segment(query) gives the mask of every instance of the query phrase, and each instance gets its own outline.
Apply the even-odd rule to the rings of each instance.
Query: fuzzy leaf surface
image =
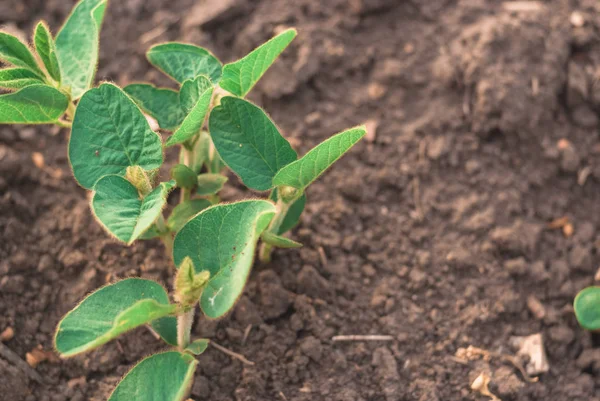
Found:
[[[295,29],[288,29],[268,41],[251,52],[243,58],[233,63],[226,64],[223,69],[223,75],[219,84],[222,88],[239,97],[245,97],[248,93],[282,52],[291,42],[296,37],[297,33]]]
[[[278,186],[290,186],[298,189],[303,190],[313,182],[366,134],[365,127],[356,127],[337,134],[326,140],[312,149],[300,159],[283,167],[273,178],[273,185]]]
[[[197,273],[204,271],[210,271],[210,279],[201,296],[200,305],[204,313],[210,318],[217,318],[223,316],[232,308],[242,292],[252,265],[257,242],[261,234],[267,227],[275,213],[275,207],[271,202],[262,200],[248,200],[234,203],[217,205],[206,209],[189,220],[175,236],[173,254],[175,265],[179,266],[185,257],[190,257]]]
[[[219,174],[205,173],[207,174],[201,174],[197,176],[197,187],[196,194],[202,196],[207,196],[215,194],[219,192],[223,187],[228,180],[226,176]]]
[[[574,301],[574,308],[576,317],[579,323],[584,329],[593,331],[600,329],[600,286],[591,286],[593,287],[588,287],[579,292]]]
[[[91,350],[138,326],[146,324],[175,312],[176,305],[170,304],[167,292],[161,285],[153,281],[137,278],[129,278],[101,288],[88,296],[62,319],[58,325],[55,337],[55,346],[57,350],[63,357],[67,357]]]
[[[0,123],[11,124],[35,124],[54,123],[63,115],[67,108],[69,101],[68,97],[58,90],[52,87],[41,84],[36,84],[25,87],[17,92],[0,95]]]
[[[150,63],[176,81],[182,83],[190,79],[194,79],[200,75],[207,75],[213,83],[217,83],[221,77],[222,67],[220,61],[207,50],[194,45],[174,42],[169,42],[151,47],[146,54]]]
[[[99,47],[99,34],[108,0],[81,0],[74,8],[63,26],[57,35],[55,40],[57,53],[63,84],[70,87],[73,99],[79,99],[93,82],[97,66]]]
[[[37,74],[41,79],[45,76],[39,67],[30,49],[17,38],[14,36],[0,31],[0,60],[16,67],[22,67],[30,70]]]
[[[152,131],[145,117],[132,100],[119,88],[112,84],[105,83],[96,88],[90,90],[80,99],[74,118],[69,145],[69,157],[75,178],[80,185],[90,190],[99,178],[105,175],[112,174],[124,175],[128,166],[139,166],[147,171],[159,168],[163,161],[163,155],[160,137]]]
[[[304,210],[306,202],[306,194],[302,194],[302,196],[295,201],[289,208],[277,232],[278,235],[281,235],[289,231],[295,227],[299,223],[301,215]],[[278,200],[277,187],[271,193],[270,199],[277,203]]]
[[[44,84],[44,81],[36,74],[30,70],[25,68],[18,67],[16,68],[9,68],[0,70],[0,88],[9,89],[20,89],[29,86],[37,84]]]
[[[118,175],[107,175],[98,180],[94,188],[94,195],[92,201],[92,211],[106,230],[112,235],[121,241],[131,244],[149,229],[161,213],[166,201],[168,193],[174,185],[174,181],[162,183],[141,200],[137,188],[123,177]]]
[[[166,142],[166,146],[171,146],[185,142],[199,132],[203,124],[210,105],[214,88],[210,80],[206,77],[202,75],[192,80],[185,81],[182,86],[180,92],[180,103],[183,110],[187,113],[179,128],[175,132]]]
[[[205,209],[211,206],[211,202],[206,199],[193,199],[181,203],[176,206],[171,213],[167,221],[167,225],[170,231],[177,232],[185,225],[190,218]]]
[[[261,191],[272,188],[273,177],[284,166],[296,160],[297,155],[287,140],[282,137],[275,125],[262,109],[242,99],[233,97],[223,97],[220,105],[212,110],[209,120],[209,126],[214,145],[225,164],[241,178],[245,185],[253,189]]]
[[[137,104],[144,112],[155,118],[162,129],[169,130],[173,130],[179,126],[185,117],[185,114],[180,105],[179,93],[171,89],[165,88],[158,88],[150,84],[130,84],[123,89]]]
[[[35,48],[46,69],[51,77],[58,82],[61,82],[61,77],[59,63],[57,56],[55,43],[50,33],[48,28],[44,22],[39,22],[34,31],[34,42]]]
[[[118,385],[110,396],[108,401],[182,401],[186,395],[192,383],[195,370],[198,363],[191,355],[173,351],[153,355],[144,359],[132,368]]]

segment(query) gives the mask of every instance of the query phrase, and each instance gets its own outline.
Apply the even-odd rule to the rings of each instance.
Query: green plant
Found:
[[[600,330],[600,286],[591,286],[580,291],[577,295],[574,301],[574,309],[576,317],[579,323],[584,329],[594,331]]]
[[[273,247],[292,248],[302,245],[283,236],[297,224],[306,202],[305,189],[366,134],[364,127],[351,128],[328,139],[300,158],[263,109],[243,99],[296,35],[295,29],[285,30],[238,61],[224,65],[207,50],[190,44],[166,43],[154,46],[147,52],[148,61],[178,83],[178,91],[143,83],[133,84],[122,89],[108,82],[92,88],[98,56],[98,36],[107,0],[81,0],[54,39],[44,23],[38,24],[33,37],[37,56],[26,45],[7,33],[0,33],[0,59],[13,67],[0,70],[0,86],[10,91],[0,96],[0,123],[55,124],[71,128],[68,153],[74,177],[81,186],[93,192],[91,207],[94,215],[108,233],[126,245],[138,240],[161,238],[177,269],[172,300],[163,286],[151,280],[128,278],[94,291],[60,321],[55,336],[55,348],[64,358],[89,351],[136,327],[147,325],[174,349],[145,358],[128,373],[109,398],[113,401],[158,399],[181,400],[187,394],[197,362],[194,358],[205,350],[210,341],[189,338],[197,304],[207,318],[218,319],[230,311],[241,294],[251,269],[258,242],[262,240],[261,259],[268,262]],[[222,172],[228,166],[250,190],[271,192],[266,200],[250,199],[221,205],[218,193],[228,179]],[[161,182],[158,171],[164,161],[164,147],[180,146],[179,163],[170,170],[170,180]],[[169,193],[176,187],[180,192],[180,202],[165,220],[163,213]],[[150,126],[143,112],[155,119],[163,133],[171,133],[165,143]]]

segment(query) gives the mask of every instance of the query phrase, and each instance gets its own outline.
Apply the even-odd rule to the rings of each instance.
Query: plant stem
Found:
[[[287,213],[293,202],[285,203],[280,196],[277,202],[276,207],[276,213],[268,228],[267,227],[267,231],[272,233],[277,234],[278,231]],[[259,260],[263,263],[267,263],[271,261],[271,256],[273,245],[263,242],[260,249],[259,254]]]
[[[194,307],[192,309],[177,317],[177,339],[179,348],[182,350],[185,349],[189,345],[190,341],[191,330],[194,317]]]
[[[188,150],[185,146],[182,145],[181,149],[182,155],[182,163],[186,166],[191,168],[191,164],[194,156],[193,155],[193,149],[192,151]],[[182,203],[190,199],[191,195],[191,190],[187,188],[181,188],[181,192],[180,203]]]
[[[172,258],[173,250],[173,237],[166,225],[164,217],[161,213],[155,223],[159,232],[163,233],[160,238],[164,245],[169,256]]]
[[[72,122],[73,120],[76,108],[75,104],[71,102],[69,102],[68,109],[67,107],[66,114]]]

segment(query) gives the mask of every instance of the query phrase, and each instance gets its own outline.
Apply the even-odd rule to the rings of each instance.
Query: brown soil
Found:
[[[171,84],[150,67],[142,54],[153,43],[169,40],[191,41],[211,49],[225,61],[233,60],[270,37],[279,26],[296,26],[301,35],[261,82],[251,98],[265,107],[301,153],[335,132],[369,120],[374,139],[364,141],[309,190],[309,207],[293,237],[306,245],[300,250],[278,250],[269,266],[256,266],[244,297],[231,315],[218,322],[198,321],[194,335],[210,337],[257,363],[248,367],[212,348],[202,355],[191,397],[196,400],[458,401],[487,399],[470,391],[470,382],[483,371],[492,376],[490,389],[504,400],[600,401],[600,352],[597,340],[577,326],[570,303],[578,290],[592,283],[599,264],[600,216],[600,6],[596,0],[560,0],[528,3],[540,6],[528,11],[508,11],[501,1],[471,0],[312,0],[212,1],[224,9],[209,18],[189,0],[111,0],[102,33],[99,77],[123,85],[136,79]],[[72,179],[66,156],[67,132],[45,127],[2,127],[0,133],[0,331],[11,326],[16,335],[4,345],[22,358],[35,347],[51,350],[53,331],[60,317],[88,292],[111,280],[136,275],[169,282],[168,261],[159,242],[139,242],[130,249],[112,241],[92,219],[84,191]],[[89,354],[65,361],[46,360],[36,368],[44,383],[36,383],[0,356],[0,399],[33,401],[102,400],[136,360],[163,347],[146,330],[138,330]],[[512,353],[510,336],[542,333],[551,369],[536,383],[527,383],[517,370],[497,359],[462,362],[453,356],[459,348],[472,345],[496,352]],[[26,33],[43,17],[55,31],[73,4],[62,0],[3,0],[0,5],[0,23],[14,22]],[[395,337],[391,342],[332,342],[332,336],[344,334],[386,334]],[[548,222],[567,215],[574,232],[547,228]],[[226,191],[227,200],[248,196],[238,184]],[[46,160],[43,170],[32,164],[32,152],[41,152]]]

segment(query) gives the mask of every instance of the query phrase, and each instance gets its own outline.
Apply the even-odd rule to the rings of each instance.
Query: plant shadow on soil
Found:
[[[590,335],[577,327],[570,303],[578,290],[593,283],[598,263],[600,211],[600,144],[598,140],[600,101],[600,7],[595,0],[536,2],[530,11],[509,11],[502,2],[479,0],[373,0],[331,1],[233,0],[221,2],[219,11],[209,15],[192,0],[110,1],[102,34],[98,79],[124,84],[144,80],[173,85],[145,62],[144,51],[152,44],[169,40],[189,41],[208,48],[225,61],[239,57],[270,37],[281,26],[297,26],[300,35],[262,80],[250,98],[265,107],[301,154],[335,132],[367,121],[374,136],[362,142],[309,190],[307,210],[293,237],[306,245],[300,250],[278,250],[269,266],[256,265],[244,296],[229,317],[217,322],[197,321],[193,335],[210,337],[257,363],[248,367],[212,348],[202,355],[191,396],[196,400],[332,400],[347,401],[386,400],[452,401],[485,399],[468,388],[481,371],[492,375],[491,390],[504,400],[600,401],[600,351]],[[139,275],[170,284],[169,265],[160,242],[137,242],[131,249],[112,241],[92,219],[85,194],[72,179],[66,154],[67,131],[43,127],[1,127],[0,135],[0,331],[11,326],[17,335],[4,344],[21,357],[38,346],[51,351],[53,331],[60,317],[90,291],[114,279]],[[45,383],[35,383],[0,356],[0,399],[31,401],[103,400],[134,361],[164,347],[142,328],[91,353],[65,361],[47,360],[36,368]],[[514,368],[497,360],[459,363],[453,357],[458,348],[470,345],[510,354],[509,337],[542,332],[551,369],[536,383],[527,383]],[[29,33],[38,19],[46,19],[55,33],[73,2],[4,0],[0,5],[0,24]],[[332,342],[332,336],[343,334],[390,334],[392,342]],[[575,230],[568,236],[559,229],[547,229],[548,222],[566,215]],[[232,176],[233,185],[223,193],[227,201],[250,196]],[[38,169],[31,160],[33,151],[43,153],[45,166]],[[531,308],[533,297],[543,305],[543,311]]]

